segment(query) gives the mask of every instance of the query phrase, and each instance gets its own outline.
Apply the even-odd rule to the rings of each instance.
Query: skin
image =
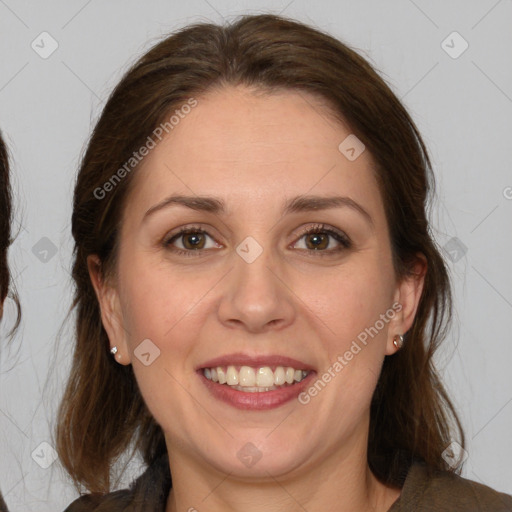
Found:
[[[136,176],[122,222],[116,278],[103,280],[96,256],[89,257],[89,270],[101,307],[103,323],[120,364],[132,364],[144,399],[165,434],[174,486],[167,501],[167,512],[191,509],[215,511],[245,510],[331,510],[334,502],[338,511],[386,511],[398,497],[401,490],[386,487],[373,476],[366,463],[370,403],[385,356],[394,354],[393,335],[405,333],[412,325],[422,291],[426,262],[419,254],[415,277],[398,282],[393,270],[387,222],[368,150],[351,163],[337,148],[351,130],[328,116],[317,99],[304,93],[286,92],[264,96],[242,87],[230,87],[210,92],[145,159]],[[212,398],[194,370],[197,366],[214,357],[235,352],[288,355],[313,366],[321,376],[364,330],[390,309],[395,300],[403,307],[307,406],[295,400],[268,411],[243,411]],[[302,194],[350,196],[372,216],[373,226],[357,211],[347,207],[281,215],[282,201]],[[172,194],[221,197],[227,204],[228,216],[196,211],[180,206],[165,207],[143,220],[146,212]],[[340,244],[332,237],[323,246],[324,258],[301,230],[322,222],[345,233],[354,245],[335,253]],[[205,231],[202,255],[189,257],[172,253],[171,248],[193,251],[182,236],[166,247],[163,242],[182,227],[199,224]],[[249,265],[234,249],[249,235],[261,245],[263,253]],[[134,350],[147,337],[160,349],[160,356],[146,367],[134,355]],[[250,468],[242,464],[236,454],[248,441],[258,447],[262,458]]]

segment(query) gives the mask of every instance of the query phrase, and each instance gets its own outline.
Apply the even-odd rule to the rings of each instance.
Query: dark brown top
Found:
[[[0,512],[8,512],[7,507],[2,497],[1,492],[0,494]]]
[[[512,496],[496,491],[489,487],[464,478],[449,471],[433,471],[429,473],[425,464],[421,462],[414,462],[408,471],[400,496],[387,512],[512,512]],[[85,495],[73,502],[64,512],[105,512],[109,511],[138,512],[165,512],[166,502],[171,486],[171,481],[167,455],[146,470],[131,486],[130,489],[122,490],[105,495]]]
[[[416,462],[410,468],[403,486],[401,494],[387,512],[455,512],[461,511],[468,512],[512,512],[512,496],[498,492],[487,486],[462,477],[450,471],[433,471],[429,474],[424,463]]]

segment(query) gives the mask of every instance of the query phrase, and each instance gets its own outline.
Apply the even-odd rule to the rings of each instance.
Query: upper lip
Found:
[[[297,370],[315,370],[312,366],[302,361],[282,355],[249,355],[241,353],[232,353],[215,358],[207,361],[198,366],[196,370],[207,368],[212,368],[231,365],[236,366],[248,366],[257,368],[267,366],[275,366],[292,367]]]

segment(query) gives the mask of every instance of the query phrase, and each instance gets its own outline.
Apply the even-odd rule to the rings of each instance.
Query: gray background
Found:
[[[191,22],[206,20],[218,22],[243,13],[269,12],[282,13],[332,33],[367,57],[378,69],[412,114],[431,152],[439,187],[432,218],[434,235],[441,246],[448,248],[447,259],[455,287],[455,324],[436,360],[461,416],[468,438],[468,454],[463,476],[512,494],[512,445],[510,438],[512,419],[512,272],[510,266],[512,243],[512,175],[510,166],[512,125],[512,4],[511,0],[453,1],[395,0],[310,2],[299,0],[249,2],[224,0],[156,1],[149,2],[84,0],[35,2],[0,0],[0,125],[14,158],[18,236],[9,256],[25,315],[19,332],[9,348],[2,343],[0,365],[0,486],[12,511],[61,511],[76,495],[57,460],[46,469],[40,466],[51,462],[53,419],[69,365],[72,323],[63,324],[71,298],[70,268],[71,240],[69,224],[73,183],[79,157],[107,96],[129,64],[164,35]],[[39,55],[53,43],[40,33],[47,31],[59,46],[46,60]],[[451,56],[463,49],[463,41],[449,34],[456,30],[470,46],[457,59]],[[3,334],[12,319],[12,302],[8,302]],[[126,477],[126,482],[140,469],[136,460]]]

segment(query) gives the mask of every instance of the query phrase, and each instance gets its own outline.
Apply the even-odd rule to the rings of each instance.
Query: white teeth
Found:
[[[228,385],[238,385],[239,383],[239,375],[234,366],[228,366],[227,370],[226,379]]]
[[[259,387],[269,387],[274,385],[274,374],[270,367],[263,367],[259,368],[256,374],[256,385]]]
[[[285,371],[283,367],[277,367],[275,371],[274,372],[274,381],[275,385],[283,385],[286,381],[286,376]]]
[[[242,366],[239,373],[239,382],[240,386],[250,387],[256,385],[256,379],[255,370],[251,367],[246,366]],[[258,386],[260,385],[258,382]]]
[[[226,375],[222,367],[217,367],[217,375],[219,384],[224,384],[227,382]]]
[[[233,386],[232,388],[236,390],[253,393],[258,392],[263,392],[270,391],[278,389],[276,386],[266,387],[251,387]]]
[[[239,372],[234,365],[225,367],[205,368],[203,371],[204,376],[211,381],[229,385],[235,389],[250,392],[269,391],[277,388],[276,386],[290,385],[295,382],[299,382],[305,378],[310,372],[306,370],[296,370],[291,367],[284,367],[280,366],[276,367],[274,371],[268,366],[255,368],[248,366],[241,366]]]

